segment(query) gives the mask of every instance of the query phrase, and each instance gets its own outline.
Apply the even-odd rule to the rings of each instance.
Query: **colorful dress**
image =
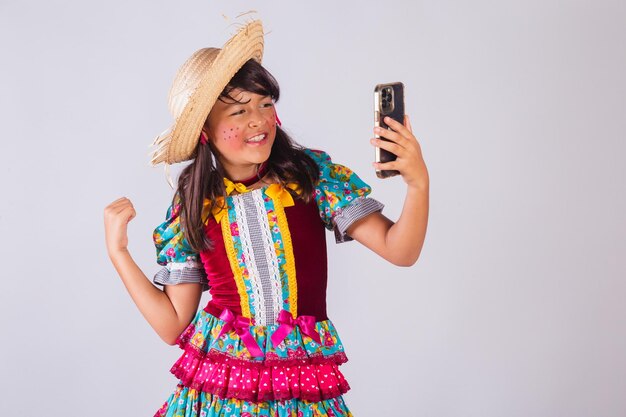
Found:
[[[353,222],[383,208],[382,204],[367,196],[372,189],[347,167],[333,163],[328,155],[320,151],[305,150],[320,168],[320,178],[315,188],[315,198],[308,203],[297,197],[295,186],[284,187],[274,184],[250,191],[237,185],[239,194],[227,196],[222,203],[224,208],[209,214],[205,229],[212,242],[213,248],[199,254],[192,252],[181,231],[178,205],[169,208],[166,220],[153,232],[159,261],[165,267],[155,275],[154,283],[172,285],[185,282],[199,282],[210,291],[211,299],[176,341],[184,352],[170,370],[179,380],[176,390],[156,413],[158,417],[270,416],[274,417],[351,416],[342,396],[350,387],[338,367],[348,360],[336,329],[326,314],[327,262],[325,228],[334,230],[337,243],[352,240],[345,232]],[[236,187],[232,182],[227,191]]]

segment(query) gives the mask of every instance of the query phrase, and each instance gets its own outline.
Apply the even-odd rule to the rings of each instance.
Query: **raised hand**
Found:
[[[104,211],[105,239],[108,252],[110,256],[122,251],[126,251],[128,246],[127,227],[128,223],[137,215],[132,203],[128,198],[123,197],[116,200],[107,206]]]
[[[411,125],[408,117],[406,114],[404,120],[404,125],[396,121],[389,117],[385,117],[384,122],[394,130],[377,127],[374,128],[374,133],[390,141],[372,138],[370,142],[375,146],[389,151],[397,155],[397,160],[384,163],[372,163],[375,168],[381,170],[395,170],[399,171],[403,179],[409,187],[425,189],[429,187],[429,178],[427,168],[422,156],[421,148],[416,138],[413,134]]]

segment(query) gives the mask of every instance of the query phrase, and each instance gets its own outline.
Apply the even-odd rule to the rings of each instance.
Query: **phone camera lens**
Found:
[[[381,109],[383,114],[390,114],[393,110],[393,91],[391,87],[385,87],[381,89],[381,94],[380,101]]]

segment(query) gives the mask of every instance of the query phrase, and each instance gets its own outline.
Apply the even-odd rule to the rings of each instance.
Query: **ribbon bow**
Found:
[[[235,190],[240,193],[244,193],[249,190],[247,188],[244,184],[238,182],[236,183],[233,182],[227,178],[223,178],[224,183],[226,187],[225,192],[226,190],[226,195],[229,195]]]
[[[287,188],[292,190],[298,194],[302,192],[300,188],[297,184],[293,183],[288,183],[284,187],[279,184],[275,183],[271,184],[264,193],[274,200],[280,200],[284,208],[285,207],[290,207],[294,205],[294,201],[292,196],[287,189]]]
[[[222,196],[216,197],[216,204],[213,208],[211,213],[215,219],[218,224],[221,222],[222,217],[226,214],[227,210],[225,206],[224,199]],[[224,183],[226,188],[225,189],[226,195],[230,195],[235,189],[239,193],[244,193],[248,191],[247,187],[241,183],[235,183],[227,178],[223,178]],[[205,212],[210,203],[210,200],[205,199],[203,204]],[[204,212],[202,216],[205,216]]]
[[[316,342],[321,345],[321,339],[315,328],[315,317],[306,315],[298,316],[295,320],[289,311],[285,310],[281,310],[277,319],[277,321],[280,325],[276,331],[272,334],[271,339],[274,346],[278,346],[297,325],[300,328],[301,332],[311,338]]]
[[[203,202],[202,214],[202,218],[205,219],[205,224],[208,224],[209,218],[212,215],[215,219],[218,224],[219,224],[222,218],[227,212],[227,208],[225,204],[224,198],[222,196],[218,196],[215,200],[216,203],[209,213],[209,207],[211,206],[211,202],[209,199],[205,198]]]
[[[277,200],[281,202],[283,207],[290,207],[295,204],[292,196],[287,189],[290,189],[300,195],[302,191],[298,185],[294,183],[287,183],[284,187],[276,183],[267,187],[265,194],[274,200]],[[224,201],[224,198],[220,196],[216,198],[216,205],[213,207],[212,214],[218,224],[220,223],[227,211]],[[235,190],[240,193],[243,193],[249,191],[243,183],[235,183],[224,177],[224,183],[226,187],[226,194],[229,195]],[[204,205],[204,210],[207,211],[207,207],[211,204],[209,200],[205,198]]]
[[[257,357],[264,357],[263,353],[256,341],[250,332],[249,328],[250,324],[250,319],[242,316],[236,316],[233,312],[228,309],[224,309],[219,318],[225,322],[218,336],[218,338],[234,329],[236,333],[240,338],[252,356]]]

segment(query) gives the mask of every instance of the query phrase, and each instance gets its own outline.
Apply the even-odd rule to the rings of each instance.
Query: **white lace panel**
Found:
[[[267,324],[274,324],[283,306],[283,301],[280,270],[270,227],[266,208],[262,193],[254,193],[254,201],[260,222],[260,229],[263,234],[263,242],[268,243],[263,245],[264,253],[268,267],[269,279],[269,284],[271,292],[272,306],[272,315]]]
[[[280,282],[280,274],[276,254],[261,189],[234,196],[233,201],[245,263],[249,273],[249,281],[252,288],[251,303],[255,313],[255,324],[260,325],[274,324],[282,305],[282,294]]]
[[[248,222],[248,217],[244,205],[244,199],[249,193],[238,195],[233,197],[234,206],[238,228],[245,264],[249,274],[249,280],[252,287],[252,293],[249,298],[253,308],[255,316],[254,318],[257,325],[264,325],[266,321],[265,309],[265,305],[260,284],[259,273],[257,268],[252,245],[252,239],[250,235],[250,230]]]

